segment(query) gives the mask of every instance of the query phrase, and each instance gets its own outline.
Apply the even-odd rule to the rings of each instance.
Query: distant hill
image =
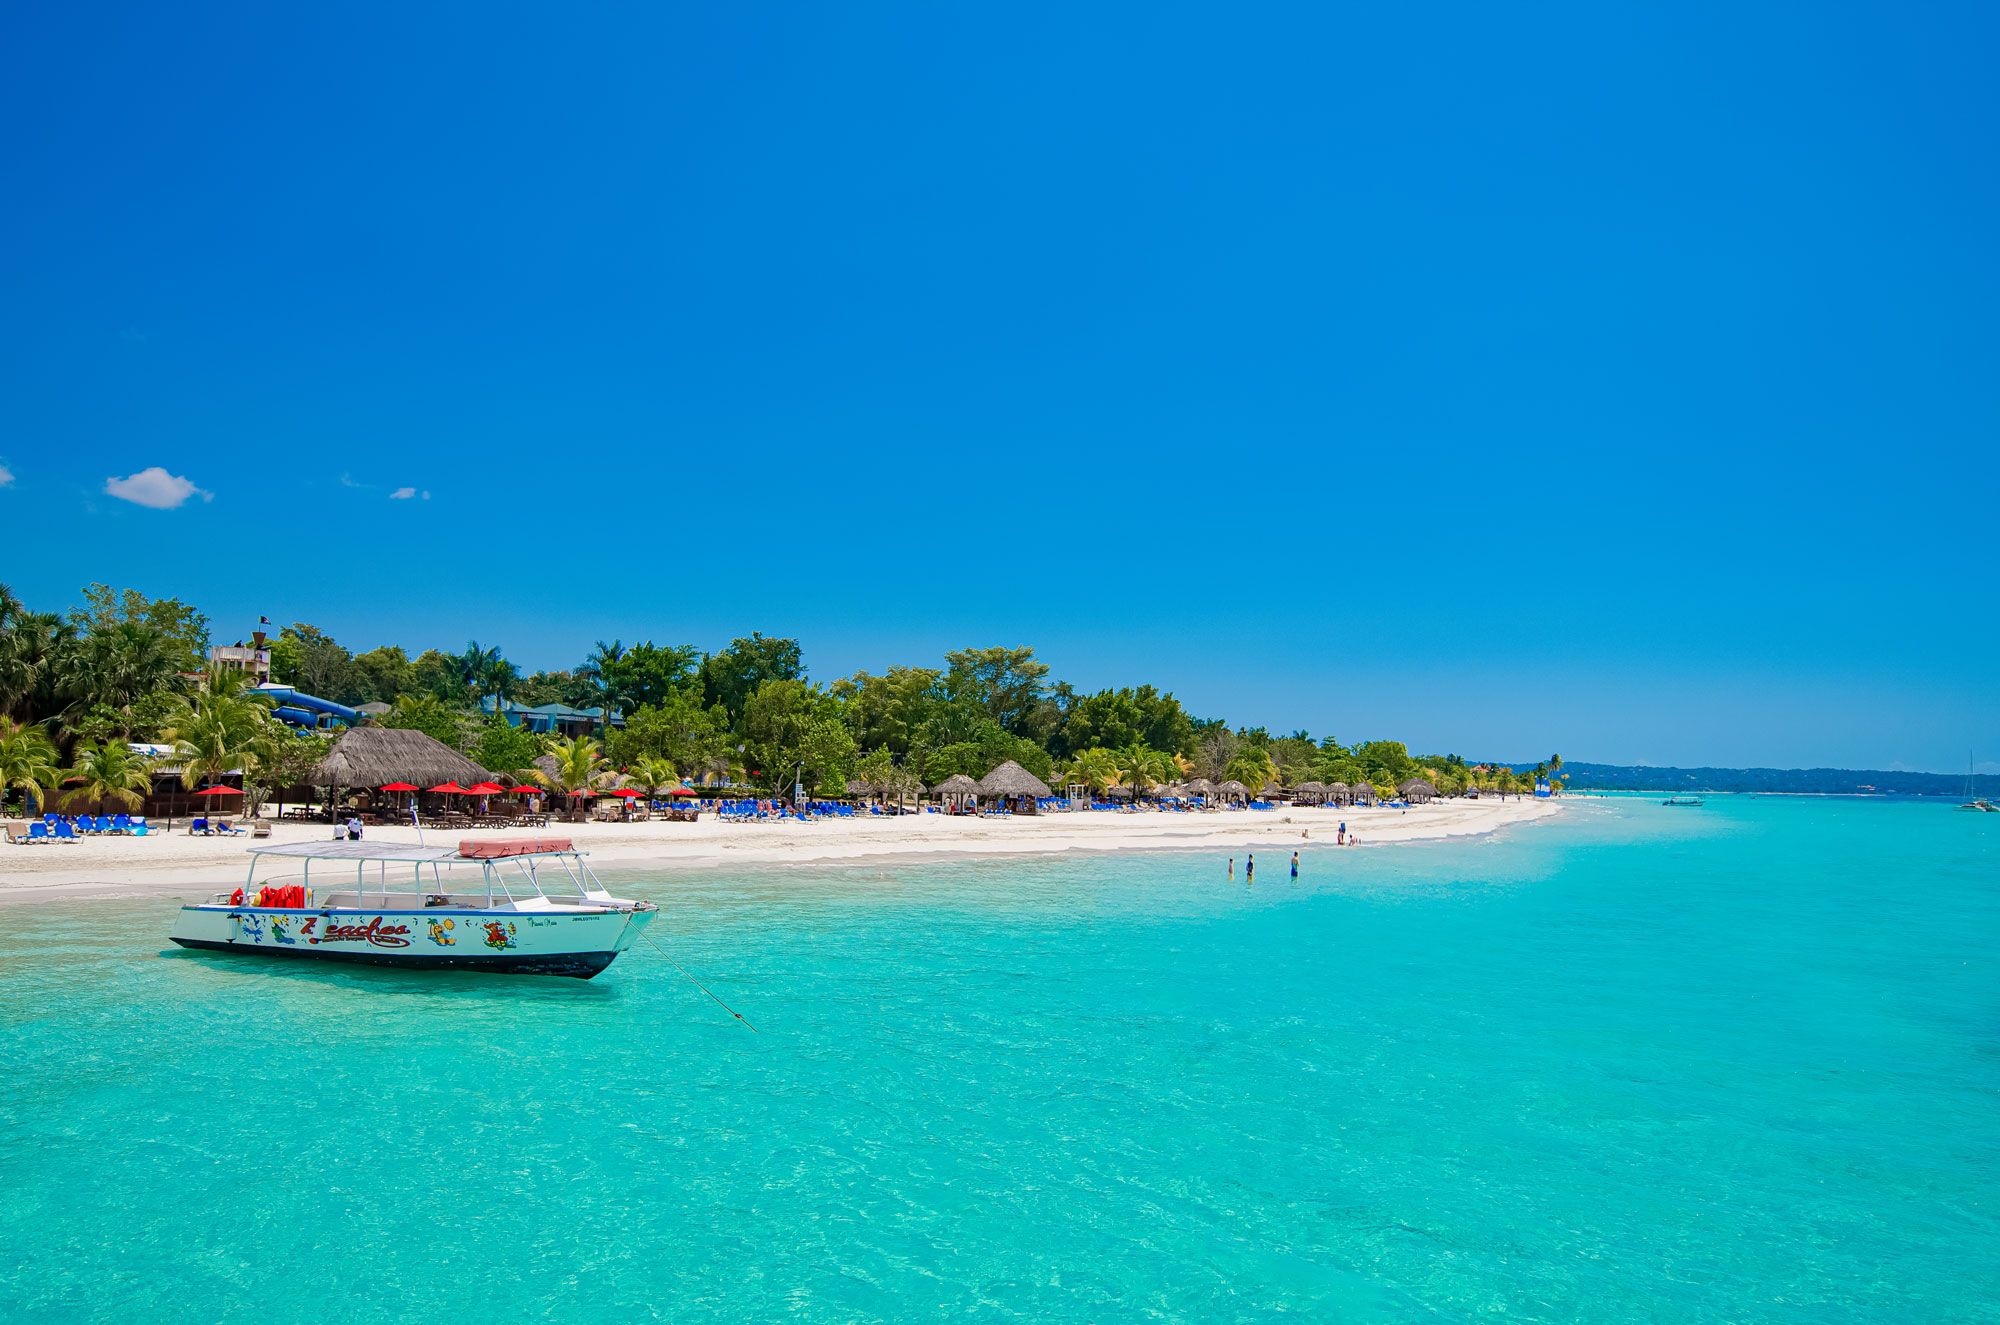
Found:
[[[1624,766],[1566,761],[1563,768],[1570,791],[1613,791],[1638,790],[1790,793],[1803,794],[1890,794],[1963,798],[1966,787],[1966,775],[1824,768],[1802,769]],[[1974,778],[1974,795],[1990,798],[2000,797],[2000,776],[1984,775]],[[1534,764],[1512,765],[1518,771],[1532,771]]]

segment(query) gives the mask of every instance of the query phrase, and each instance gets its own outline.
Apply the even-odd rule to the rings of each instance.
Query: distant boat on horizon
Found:
[[[2000,807],[1996,807],[1986,799],[1973,796],[1975,782],[1973,753],[1968,752],[1968,771],[1964,793],[1967,799],[1956,808],[1963,811],[1995,813],[2000,811]]]
[[[1672,796],[1660,802],[1664,806],[1693,807],[1700,807],[1704,805],[1703,799],[1699,797],[1687,796]]]

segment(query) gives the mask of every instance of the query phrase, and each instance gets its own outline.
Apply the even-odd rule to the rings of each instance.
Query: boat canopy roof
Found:
[[[409,843],[378,841],[320,841],[249,847],[251,855],[356,862],[448,863],[463,862],[483,863],[498,859],[579,854],[568,838],[518,841],[461,842],[457,847],[438,847]]]

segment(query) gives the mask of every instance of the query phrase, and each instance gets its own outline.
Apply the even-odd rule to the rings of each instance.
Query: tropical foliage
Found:
[[[60,800],[65,807],[72,807],[115,803],[130,808],[139,805],[150,788],[152,761],[133,752],[126,743],[116,741],[97,743],[85,741],[77,745],[72,765],[61,775],[64,787]]]
[[[584,801],[582,793],[599,789],[607,779],[608,767],[603,758],[600,745],[594,738],[579,736],[556,742],[548,752],[552,768],[537,768],[535,780],[558,796],[567,799],[573,815],[581,815]]]
[[[0,800],[9,792],[21,793],[31,810],[47,799],[50,789],[59,781],[56,747],[39,727],[24,725],[0,716]]]
[[[182,783],[189,790],[249,768],[271,754],[275,742],[290,739],[289,734],[278,728],[263,703],[224,692],[205,692],[196,696],[167,734],[173,746],[174,761],[180,766]]]
[[[1008,645],[948,651],[936,665],[894,665],[822,682],[810,678],[799,640],[752,633],[711,652],[683,643],[600,641],[570,669],[526,671],[492,642],[470,641],[454,649],[382,645],[357,654],[312,623],[293,622],[270,640],[275,678],[341,704],[388,704],[382,725],[420,730],[500,773],[530,767],[544,753],[556,755],[560,793],[591,788],[611,768],[644,785],[647,773],[789,790],[795,779],[814,791],[837,791],[857,775],[876,787],[933,785],[956,773],[978,778],[1010,758],[1050,784],[1144,793],[1191,776],[1242,782],[1254,792],[1311,781],[1375,787],[1387,794],[1414,776],[1443,792],[1527,790],[1538,772],[1560,787],[1565,776],[1559,755],[1532,770],[1412,753],[1402,742],[1282,734],[1195,716],[1173,694],[1147,684],[1079,691],[1053,678],[1031,648]],[[313,743],[280,727],[261,704],[239,693],[240,675],[202,671],[210,634],[207,618],[179,601],[93,584],[67,612],[36,612],[0,585],[0,773],[18,791],[45,799],[51,772],[83,749],[162,739],[172,743],[190,784],[241,770],[252,789],[281,787],[310,767]],[[499,700],[597,709],[587,739],[534,734],[481,707]]]

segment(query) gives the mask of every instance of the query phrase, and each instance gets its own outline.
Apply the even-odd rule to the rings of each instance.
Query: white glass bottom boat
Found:
[[[462,842],[455,848],[386,842],[344,841],[252,846],[249,876],[242,887],[183,907],[169,937],[183,947],[233,953],[323,959],[410,968],[447,968],[591,978],[632,944],[658,911],[652,903],[611,897],[566,837]]]

